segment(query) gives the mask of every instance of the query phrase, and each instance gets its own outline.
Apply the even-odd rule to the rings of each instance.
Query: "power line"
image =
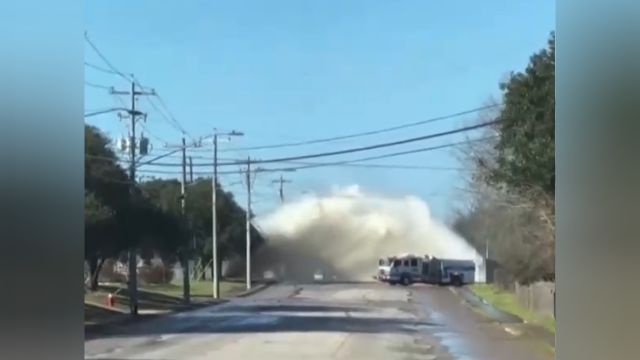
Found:
[[[453,171],[459,171],[464,170],[464,168],[456,167],[434,166],[420,165],[408,165],[400,164],[396,165],[392,164],[364,164],[345,162],[347,163],[307,163],[299,162],[299,164],[305,164],[309,166],[316,166],[320,167],[327,166],[350,167],[361,168],[370,168],[393,169],[423,170]],[[296,162],[290,162],[295,164]]]
[[[188,156],[194,159],[209,160],[210,160],[212,156],[196,155],[190,155]],[[230,161],[235,161],[239,159],[235,158],[219,158],[219,160]],[[180,159],[183,157],[180,155],[170,155],[172,156],[167,156],[167,158],[171,158]],[[149,154],[151,155],[156,153],[156,151],[152,149]],[[188,151],[195,150],[193,149],[188,149]]]
[[[122,159],[118,157],[114,159],[114,158],[109,157],[86,154],[85,153],[85,157],[90,159],[102,161],[113,162],[118,162],[129,163],[132,161],[128,159]],[[140,167],[146,165],[156,165],[152,162],[164,158],[181,151],[181,149],[176,149],[178,150],[173,150],[165,154],[160,155],[156,156],[150,160],[147,160],[143,162],[138,162],[137,167]],[[180,166],[182,164],[176,164]]]
[[[258,146],[237,148],[220,150],[220,152],[256,150],[281,148],[315,144],[335,141],[367,136],[403,129],[440,121],[486,110],[500,106],[500,104],[494,104],[446,115],[415,122],[400,125],[391,127],[345,135],[319,139],[304,141],[292,142],[279,144]]]
[[[140,123],[139,125],[140,125],[145,132],[145,133],[149,135],[158,141],[164,144],[168,144],[170,142],[156,135],[149,131],[147,127],[144,124]]]
[[[166,112],[174,123],[180,128],[183,133],[187,132],[181,127],[179,122],[177,121],[175,117],[169,109],[166,103],[160,95],[160,94],[156,92],[155,96],[159,101],[161,105]]]
[[[322,162],[318,163],[312,162],[306,162],[290,160],[269,161],[276,163],[283,163],[300,164],[305,166],[294,167],[279,169],[273,169],[273,171],[277,171],[281,170],[286,171],[291,171],[310,168],[319,167],[345,165],[364,167],[376,167],[375,165],[367,164],[369,166],[362,166],[362,164],[355,164],[355,163],[381,159],[416,153],[432,151],[452,147],[478,142],[490,140],[496,138],[496,135],[487,137],[445,144],[441,145],[422,148],[374,156],[331,162]],[[165,166],[167,167],[180,166],[180,164],[170,163],[155,163],[154,166]],[[211,167],[213,164],[203,163],[193,164],[194,167]],[[234,160],[235,164],[242,164],[242,160]],[[386,165],[378,165],[382,167]]]
[[[150,131],[148,129],[143,123],[139,123],[139,124],[143,129],[146,133],[155,139],[164,144],[168,144],[170,142],[156,135]],[[126,105],[122,99],[116,94],[112,94],[117,101],[121,104],[126,107]],[[142,87],[139,85],[138,85],[138,86]]]
[[[321,164],[310,165],[313,167],[352,167],[370,169],[394,169],[417,170],[442,171],[462,171],[466,170],[465,168],[455,167],[421,166],[423,165],[404,165],[382,164]],[[154,170],[147,169],[143,170],[139,170],[138,172],[153,174],[180,175],[180,171],[176,170]],[[199,172],[193,172],[194,175],[211,175],[213,171],[201,171]],[[277,172],[282,169],[261,169],[257,172]],[[242,171],[236,171],[232,172],[219,172],[219,174],[224,174],[228,175],[237,174],[242,174]],[[297,167],[292,169],[304,169],[307,167]]]
[[[171,155],[176,153],[182,151],[182,149],[175,149],[177,150],[173,150],[165,154],[159,155],[151,159],[144,162],[140,162],[138,165],[138,167],[145,165],[154,165],[156,164],[151,164],[155,161]]]
[[[88,62],[84,62],[84,65],[88,67],[92,68],[98,71],[109,74],[119,75],[120,74],[112,70],[106,69],[97,65]]]
[[[84,114],[85,119],[86,118],[103,114],[111,112],[120,111],[128,111],[128,109],[124,108],[109,108],[111,109],[100,110],[87,113]]]
[[[387,168],[410,169],[420,169],[443,170],[462,170],[462,168],[450,167],[429,166],[415,165],[400,165],[378,164],[363,164],[353,163],[361,160],[356,159],[354,160],[348,160],[344,162],[334,163],[313,162],[303,161],[283,161],[282,163],[298,165],[338,166],[364,168]],[[180,164],[168,163],[156,163],[149,165],[166,166],[180,166]],[[180,159],[182,155],[171,155],[165,157],[173,159]],[[201,156],[189,156],[195,159],[209,159],[209,157]],[[218,159],[220,160],[231,161],[240,161],[239,159],[227,158]],[[211,166],[211,164],[194,164],[197,166]],[[193,174],[199,174],[197,172]]]
[[[128,81],[129,81],[133,80],[120,71],[114,66],[112,64],[97,47],[90,39],[87,32],[85,31],[84,35],[85,39],[94,51],[103,61],[112,71],[115,74],[122,77],[123,78]]]
[[[158,92],[154,90],[153,95],[159,100],[161,105],[165,111],[160,110],[154,101],[150,98],[145,98],[150,105],[171,125],[179,131],[184,135],[189,136],[191,140],[195,140],[185,129],[175,117],[169,109],[165,102]],[[134,76],[133,80],[140,88],[145,88]]]
[[[188,135],[184,129],[180,124],[178,121],[164,113],[150,98],[145,98],[150,105],[151,105],[154,110],[159,113],[164,120],[165,120],[178,131],[185,135]]]
[[[310,163],[306,166],[264,169],[257,170],[260,172],[287,172],[320,167],[339,166],[355,166],[365,168],[385,168],[408,169],[441,170],[446,170],[459,171],[466,170],[465,168],[425,166],[415,165],[394,165],[372,164],[354,164],[357,162],[361,162],[394,157],[410,154],[437,150],[445,148],[453,147],[476,142],[486,141],[495,138],[494,135],[489,137],[475,139],[417,149],[361,158],[336,162],[330,163]],[[224,174],[228,175],[235,174],[242,174],[242,171],[225,171],[218,174]],[[169,174],[178,174],[174,171],[152,170],[147,170],[160,173]],[[206,175],[210,175],[210,172],[196,172],[193,174]],[[172,166],[176,164],[167,164]]]
[[[361,158],[353,160],[348,160],[330,163],[324,163],[312,164],[304,166],[275,169],[269,169],[269,171],[294,171],[319,167],[332,166],[338,166],[350,164],[357,162],[361,162],[381,159],[405,155],[423,152],[438,150],[446,148],[458,146],[475,142],[485,141],[496,137],[486,137],[488,138],[483,138],[452,143],[442,145],[423,148],[386,154]]]
[[[127,107],[127,106],[122,98],[117,94],[112,93],[114,99],[116,99],[122,106]]]
[[[111,86],[109,86],[98,84],[96,84],[88,81],[84,81],[85,85],[91,87],[101,89],[110,90],[114,87]]]
[[[423,170],[457,171],[465,170],[465,168],[455,167],[437,166],[417,165],[395,164],[366,164],[352,163],[352,161],[364,161],[360,159],[355,160],[349,160],[344,162],[328,163],[300,162],[288,162],[286,163],[300,164],[304,164],[305,166],[297,167],[294,169],[305,169],[307,166],[312,167],[343,167],[366,168],[394,169]],[[150,171],[158,171],[158,173],[171,174],[179,174],[178,170],[147,170]],[[211,174],[211,172],[203,171],[197,171],[192,173],[195,175],[202,175]],[[181,164],[170,164],[173,165],[178,166]],[[153,166],[157,164],[149,164]]]
[[[293,160],[300,160],[323,157],[340,155],[394,146],[420,141],[446,136],[478,129],[501,123],[500,119],[491,121],[442,132],[416,137],[390,142],[365,146],[354,148],[328,152],[296,156],[263,160],[251,160],[255,164],[274,163]],[[224,166],[237,165],[242,163],[237,161],[235,162],[219,163],[218,166]]]
[[[484,138],[482,139],[478,139],[471,141],[464,141],[436,146],[405,151],[369,157],[330,163],[319,163],[311,165],[292,167],[261,169],[258,171],[263,172],[288,172],[321,167],[336,166],[340,166],[353,163],[393,157],[410,154],[437,150],[461,145],[479,141],[485,141],[490,138]],[[228,171],[226,172],[221,172],[218,174],[236,174],[239,172]]]
[[[129,76],[126,75],[116,68],[108,59],[97,47],[90,39],[87,32],[85,32],[85,39],[96,53],[111,70],[103,68],[93,64],[85,62],[86,65],[100,71],[113,74],[120,76],[126,80],[134,82],[138,86],[143,89],[147,88],[141,84],[133,75]],[[153,95],[157,97],[163,107],[170,116],[166,116],[156,105],[151,99],[145,97],[151,106],[157,111],[171,124],[184,135],[187,135],[193,139],[173,116],[165,102],[155,91],[152,91]]]

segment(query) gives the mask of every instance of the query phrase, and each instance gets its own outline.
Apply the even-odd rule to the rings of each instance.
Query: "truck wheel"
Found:
[[[407,286],[411,285],[411,281],[410,277],[406,276],[404,276],[401,278],[401,282],[403,286]]]
[[[392,281],[387,282],[390,284],[388,285],[395,286],[396,284],[396,282]]]

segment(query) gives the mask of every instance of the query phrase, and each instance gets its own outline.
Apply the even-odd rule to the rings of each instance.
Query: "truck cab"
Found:
[[[389,276],[391,265],[393,261],[393,257],[381,257],[378,261],[378,270],[374,278],[381,281],[387,281]]]
[[[387,282],[392,285],[398,284],[407,285],[417,282],[422,282],[424,273],[423,274],[424,264],[428,263],[428,259],[422,257],[411,255],[406,255],[402,256],[396,257],[390,263]]]

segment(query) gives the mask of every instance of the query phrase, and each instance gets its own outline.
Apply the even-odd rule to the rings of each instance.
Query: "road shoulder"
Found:
[[[539,324],[532,323],[513,313],[501,309],[497,307],[490,301],[482,297],[472,289],[468,287],[462,287],[460,288],[450,288],[454,293],[464,300],[465,304],[477,313],[500,325],[506,332],[515,337],[526,337],[543,343],[545,348],[549,351],[555,351],[555,334],[543,326]]]
[[[111,307],[99,303],[94,301],[85,301],[85,339],[89,339],[105,335],[133,325],[174,314],[191,311],[211,306],[223,304],[235,298],[240,298],[249,297],[262,291],[269,287],[271,283],[257,284],[252,289],[241,292],[229,298],[216,300],[212,299],[203,299],[199,298],[189,304],[184,304],[180,298],[175,298],[175,303],[169,304],[164,303],[160,306],[147,305],[146,307],[140,309],[139,313],[136,317],[132,317],[122,305]]]

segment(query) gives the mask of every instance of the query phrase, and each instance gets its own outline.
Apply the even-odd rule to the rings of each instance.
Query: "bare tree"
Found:
[[[480,136],[484,141],[472,141],[478,138],[477,134],[470,138],[468,144],[460,149],[459,156],[462,162],[471,169],[464,188],[459,190],[464,192],[470,201],[469,208],[459,212],[453,227],[470,242],[479,252],[484,253],[488,245],[490,258],[499,262],[504,270],[504,282],[517,281],[527,283],[552,276],[555,272],[555,201],[548,194],[532,186],[524,186],[516,192],[505,185],[491,181],[490,175],[496,171],[495,148],[499,134],[496,129],[488,128]],[[483,122],[494,119],[499,115],[499,107],[481,114],[476,121]]]

